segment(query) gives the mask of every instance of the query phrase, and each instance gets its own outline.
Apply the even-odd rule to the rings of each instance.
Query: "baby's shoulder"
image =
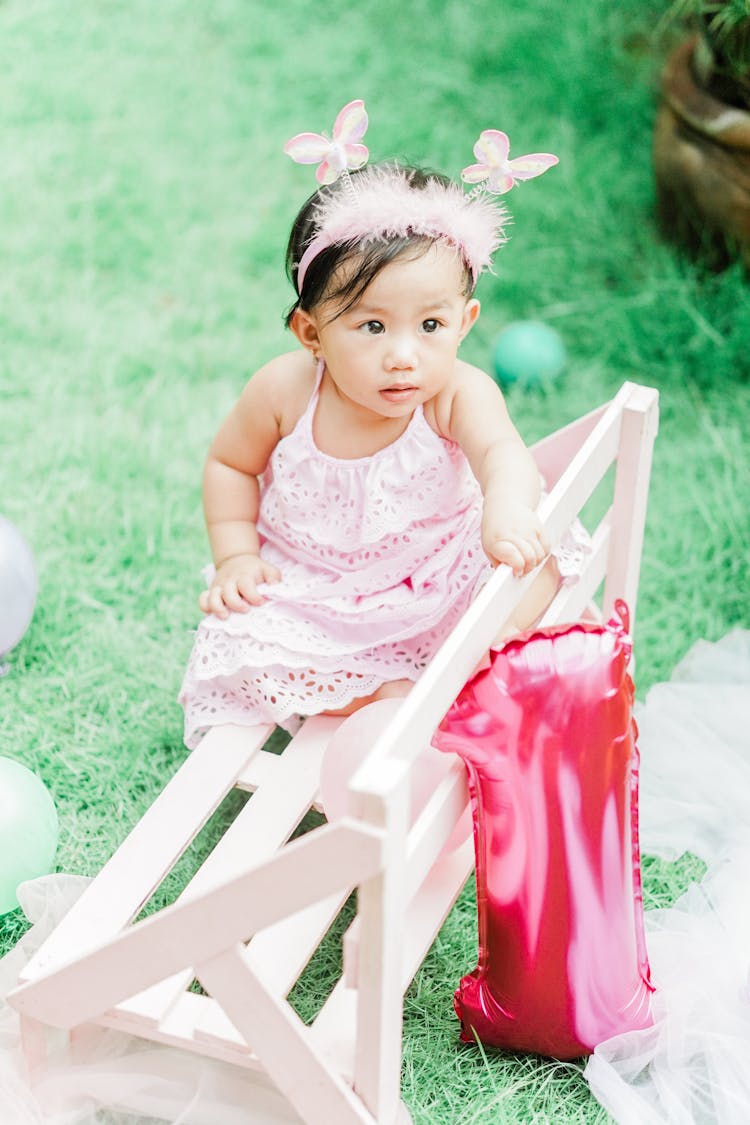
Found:
[[[249,407],[261,401],[269,405],[277,420],[281,436],[285,436],[292,431],[305,410],[315,387],[315,367],[308,352],[298,349],[276,357],[259,368],[251,377],[243,393]]]
[[[443,437],[451,438],[451,419],[457,398],[473,397],[485,393],[488,383],[497,390],[496,385],[489,375],[481,369],[462,360],[457,360],[452,375],[434,398],[425,404],[425,417],[434,430]]]

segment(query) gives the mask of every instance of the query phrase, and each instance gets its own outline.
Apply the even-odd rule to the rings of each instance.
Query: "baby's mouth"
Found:
[[[380,392],[381,396],[392,402],[400,402],[408,399],[417,392],[417,387],[410,385],[394,385],[394,386],[383,388]]]

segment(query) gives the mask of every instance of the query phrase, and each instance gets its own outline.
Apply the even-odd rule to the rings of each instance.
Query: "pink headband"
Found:
[[[315,133],[298,134],[285,144],[284,151],[297,163],[319,163],[315,178],[324,186],[344,177],[340,191],[321,194],[314,210],[316,232],[297,266],[297,288],[300,293],[311,262],[327,247],[348,242],[364,244],[412,235],[443,239],[459,250],[475,282],[482,270],[490,266],[493,254],[506,240],[503,228],[509,217],[506,209],[482,193],[505,194],[517,181],[535,178],[559,161],[552,154],[533,154],[510,160],[508,135],[495,130],[483,131],[473,150],[479,162],[462,170],[462,180],[477,185],[467,196],[458,185],[431,180],[423,189],[411,186],[410,172],[395,165],[369,168],[352,180],[348,171],[363,168],[370,154],[361,141],[369,124],[363,101],[357,99],[345,105],[336,118],[332,140]]]

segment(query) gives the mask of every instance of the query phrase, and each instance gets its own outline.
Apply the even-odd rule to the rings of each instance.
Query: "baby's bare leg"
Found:
[[[406,696],[414,685],[412,681],[404,679],[384,683],[374,694],[374,700],[390,698],[402,697]]]
[[[347,717],[371,703],[386,698],[401,697],[407,695],[413,685],[411,681],[404,679],[385,683],[372,694],[353,700],[342,708],[323,711],[321,714],[329,716]]]

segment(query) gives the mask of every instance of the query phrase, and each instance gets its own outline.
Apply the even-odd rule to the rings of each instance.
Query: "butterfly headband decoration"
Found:
[[[323,188],[341,179],[343,191],[322,192],[314,210],[315,233],[297,266],[297,291],[302,292],[305,275],[312,261],[328,246],[349,242],[368,242],[412,235],[444,239],[459,249],[476,282],[481,271],[490,266],[494,251],[507,240],[503,230],[509,214],[494,198],[507,192],[519,182],[535,178],[559,162],[556,156],[542,152],[509,159],[510,143],[507,135],[499,130],[483,130],[473,149],[477,162],[462,169],[462,179],[475,187],[466,195],[457,184],[444,185],[435,179],[418,191],[411,186],[409,170],[393,165],[365,168],[370,153],[362,141],[369,123],[363,100],[357,99],[344,106],[336,117],[331,138],[315,133],[299,133],[286,143],[283,151],[299,164],[317,164],[316,179]],[[355,183],[349,172],[358,171]]]

